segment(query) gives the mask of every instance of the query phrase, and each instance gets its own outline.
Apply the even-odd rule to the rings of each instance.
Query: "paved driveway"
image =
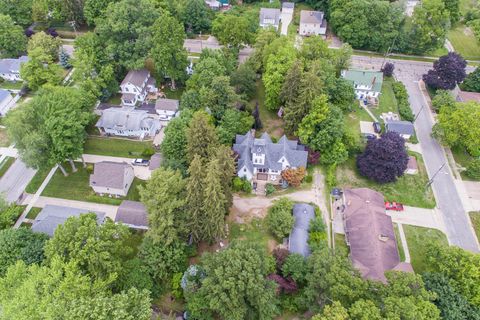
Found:
[[[398,211],[386,211],[387,215],[391,216],[393,222],[403,224],[436,229],[445,232],[445,227],[442,219],[442,215],[434,209],[430,209],[420,208],[414,207],[404,206],[404,211],[396,212]]]
[[[4,194],[6,199],[8,203],[11,203],[17,201],[24,191],[26,187],[35,174],[36,170],[28,167],[19,159],[17,159],[2,177],[0,180],[0,194]]]
[[[281,34],[284,35],[288,35],[288,28],[291,22],[293,17],[293,13],[291,12],[286,12],[282,11],[280,16],[281,24]]]

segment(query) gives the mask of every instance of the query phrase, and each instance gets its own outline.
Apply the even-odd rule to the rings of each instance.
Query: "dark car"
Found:
[[[365,133],[364,136],[365,139],[368,140],[373,140],[377,139],[377,136],[374,134],[369,133]]]
[[[373,128],[375,133],[381,133],[382,130],[381,125],[379,122],[373,122]]]

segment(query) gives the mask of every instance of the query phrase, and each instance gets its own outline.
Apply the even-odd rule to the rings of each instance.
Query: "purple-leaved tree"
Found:
[[[439,58],[433,65],[433,69],[429,70],[428,73],[423,75],[423,79],[426,84],[430,87],[434,89],[453,90],[457,84],[461,83],[466,77],[466,73],[465,69],[468,63],[458,54],[454,52],[451,52],[446,55]]]
[[[390,62],[386,62],[381,71],[383,72],[384,76],[389,77],[391,77],[393,75],[394,69],[395,67],[393,63]]]
[[[368,142],[364,152],[357,157],[357,167],[361,175],[362,175],[379,183],[387,183],[396,181],[397,178],[403,175],[407,167],[408,161],[408,155],[405,146],[405,140],[396,133],[394,132],[388,132],[383,134],[380,139],[371,140]]]

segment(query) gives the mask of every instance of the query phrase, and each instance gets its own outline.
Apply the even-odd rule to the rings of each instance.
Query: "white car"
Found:
[[[150,162],[151,161],[144,159],[140,159],[141,158],[137,159],[133,159],[132,161],[132,165],[137,166],[148,166]]]

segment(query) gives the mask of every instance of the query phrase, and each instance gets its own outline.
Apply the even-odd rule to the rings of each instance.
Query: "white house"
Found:
[[[9,110],[12,104],[11,101],[12,103],[13,98],[10,92],[6,90],[2,89],[0,89],[0,117],[6,115],[6,114]]]
[[[280,23],[280,9],[266,8],[260,8],[259,21],[260,26],[263,28],[272,27],[276,29],[277,31]]]
[[[109,108],[103,111],[101,116],[96,125],[102,135],[111,135],[136,138],[142,140],[146,137],[153,137],[161,129],[161,125],[158,119],[156,119],[145,110],[138,110],[128,107],[123,107],[119,108]]]
[[[383,73],[381,72],[361,70],[343,70],[342,73],[342,77],[351,82],[354,87],[355,94],[357,99],[376,98],[381,94],[381,90],[383,82]]]
[[[159,115],[159,119],[162,120],[168,121],[170,120],[177,115],[179,108],[179,102],[178,100],[170,99],[157,99],[155,106],[156,113]]]
[[[123,105],[128,106],[134,106],[138,103],[144,102],[146,98],[148,93],[157,92],[157,89],[155,85],[155,79],[151,76],[149,71],[145,69],[139,70],[133,70],[129,71],[127,75],[122,82],[120,86],[122,95],[121,99]]]
[[[90,186],[94,191],[96,193],[102,195],[109,195],[117,197],[126,197],[134,178],[134,170],[130,164],[123,162],[116,162],[104,161],[102,162],[95,163],[94,168],[94,173],[90,175]]]
[[[324,16],[324,13],[320,11],[312,11],[302,10],[300,16],[300,23],[299,34],[303,36],[317,35],[326,36],[327,22]]]
[[[8,81],[20,81],[22,80],[20,76],[20,70],[21,64],[28,61],[28,57],[26,56],[21,56],[20,58],[16,59],[0,59],[0,77]]]

